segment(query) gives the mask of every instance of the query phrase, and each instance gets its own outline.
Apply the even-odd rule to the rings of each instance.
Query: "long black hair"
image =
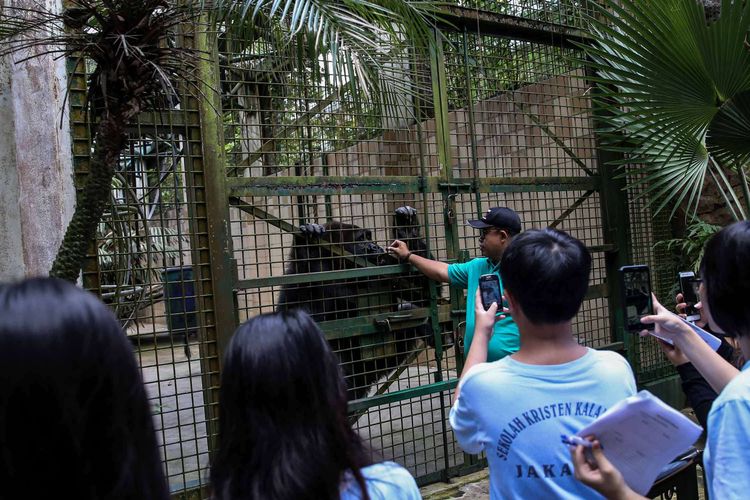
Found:
[[[360,469],[371,463],[367,448],[348,422],[346,386],[337,360],[319,328],[305,312],[297,311],[259,315],[242,324],[231,339],[225,355],[221,378],[219,428],[219,448],[214,459],[211,475],[215,498],[222,500],[252,499],[275,500],[308,499],[338,499],[342,479],[347,472],[353,474],[362,490],[363,498],[368,499],[365,483]]]
[[[81,499],[168,499],[169,495],[159,456],[152,418],[141,377],[130,345],[114,315],[96,297],[68,282],[49,278],[36,278],[0,287],[0,498],[50,498],[61,495]]]
[[[701,275],[708,295],[702,299],[707,301],[711,317],[718,326],[729,335],[745,336],[750,335],[750,309],[747,305],[747,299],[750,295],[750,221],[740,221],[724,228],[708,241],[701,264]]]

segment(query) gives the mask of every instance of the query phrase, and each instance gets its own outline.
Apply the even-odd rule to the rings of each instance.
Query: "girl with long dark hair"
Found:
[[[161,465],[151,413],[142,380],[130,344],[111,311],[93,295],[66,281],[46,278],[36,278],[9,285],[0,285],[0,498],[48,499],[60,496],[81,499],[168,499],[169,495]]]
[[[351,427],[347,418],[347,398],[346,387],[337,359],[319,328],[307,314],[301,311],[258,315],[239,327],[230,342],[224,357],[220,395],[219,445],[210,474],[216,500],[377,499],[421,499],[415,481],[406,470],[394,463],[373,464],[361,438]]]

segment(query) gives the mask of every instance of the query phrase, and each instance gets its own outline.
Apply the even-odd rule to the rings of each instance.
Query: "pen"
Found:
[[[574,446],[581,445],[586,448],[590,448],[594,445],[592,442],[581,437],[576,435],[571,435],[567,436],[565,435],[561,435],[562,444],[566,444],[570,446]]]
[[[593,456],[592,448],[593,444],[592,442],[579,436],[575,435],[561,435],[562,443],[571,446],[575,446],[579,445],[583,446],[584,457],[587,463],[592,467],[596,467],[596,462]]]

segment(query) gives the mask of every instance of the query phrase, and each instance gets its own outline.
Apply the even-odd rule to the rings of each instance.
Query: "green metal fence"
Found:
[[[84,282],[115,308],[134,344],[152,400],[170,486],[177,497],[207,498],[208,468],[215,432],[220,355],[238,321],[279,308],[282,290],[311,308],[341,360],[350,387],[352,423],[381,457],[403,463],[423,485],[482,467],[482,459],[461,453],[446,422],[462,360],[460,345],[465,313],[464,293],[426,281],[408,266],[365,253],[364,247],[339,244],[354,233],[383,248],[401,231],[426,244],[425,253],[449,263],[479,255],[477,233],[464,223],[494,205],[507,205],[518,211],[526,228],[551,226],[568,231],[586,244],[594,257],[590,292],[574,324],[575,336],[587,346],[625,351],[626,345],[643,380],[656,381],[671,373],[652,347],[632,344],[620,335],[616,267],[636,261],[656,264],[651,247],[663,224],[627,199],[598,145],[595,131],[598,111],[590,105],[591,88],[573,41],[585,41],[582,20],[591,7],[584,1],[462,2],[451,9],[441,49],[427,58],[414,53],[403,63],[412,76],[405,84],[432,86],[430,97],[384,102],[335,84],[329,61],[313,52],[303,35],[279,45],[277,26],[257,26],[243,37],[223,36],[215,48],[199,32],[183,40],[209,53],[201,68],[204,98],[185,97],[160,113],[140,116],[120,161],[112,201],[84,273]],[[77,169],[84,176],[91,145],[81,110],[84,69],[78,69],[72,103]],[[302,238],[299,225],[335,221],[348,225],[347,231],[330,231],[323,241]],[[397,208],[414,207],[417,220],[396,216]]]

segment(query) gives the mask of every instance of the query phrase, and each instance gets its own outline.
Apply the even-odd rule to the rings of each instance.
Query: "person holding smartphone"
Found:
[[[663,342],[659,342],[660,347],[669,361],[672,363],[680,377],[682,389],[699,423],[704,429],[708,429],[708,415],[714,400],[718,397],[717,393],[678,347]],[[713,334],[721,339],[721,344],[716,352],[723,358],[740,369],[744,361],[738,348],[729,341],[723,334],[712,331],[705,316],[702,304],[699,295],[694,302],[694,308],[698,316],[694,321],[696,325]],[[683,317],[687,317],[686,310],[688,305],[684,299],[683,293],[678,293],[675,298],[676,306],[676,312]]]
[[[480,231],[479,244],[483,257],[474,259],[467,262],[450,264],[413,254],[406,243],[400,240],[394,240],[387,250],[402,261],[410,263],[426,276],[436,281],[448,283],[452,286],[467,289],[466,324],[464,342],[464,352],[468,353],[474,336],[475,326],[475,298],[481,275],[493,274],[497,276],[502,295],[502,280],[500,274],[500,261],[505,250],[514,238],[522,229],[520,218],[515,211],[507,207],[492,207],[480,219],[467,221],[468,225]],[[506,316],[495,323],[493,336],[490,340],[488,351],[488,361],[495,361],[517,351],[519,347],[519,335],[517,326],[511,317]]]
[[[572,320],[580,308],[588,288],[591,260],[590,254],[582,242],[561,231],[545,229],[526,231],[515,238],[503,255],[501,267],[509,310],[519,326],[521,346],[517,352],[494,363],[485,363],[500,304],[493,304],[486,312],[480,302],[479,292],[475,298],[476,330],[455,395],[449,419],[458,443],[468,453],[486,452],[490,478],[490,499],[513,498],[601,498],[595,492],[576,481],[567,447],[559,442],[561,435],[571,435],[589,424],[620,400],[635,394],[636,386],[632,370],[623,356],[611,351],[599,351],[580,345],[573,334]]]
[[[645,323],[654,323],[659,334],[670,338],[719,394],[709,411],[706,445],[703,458],[709,499],[745,498],[750,488],[750,463],[746,456],[750,443],[750,362],[746,362],[740,371],[711,349],[695,331],[671,313],[654,299],[655,314],[641,319]],[[722,229],[707,242],[701,265],[702,284],[700,289],[703,313],[713,331],[736,336],[743,352],[750,352],[750,310],[745,301],[750,292],[750,221],[741,221]],[[609,499],[644,498],[632,491],[624,481],[621,474],[607,459],[605,454],[598,446],[594,436],[589,436],[594,442],[593,451],[595,461],[585,460],[583,446],[577,446],[572,453],[577,478]]]

